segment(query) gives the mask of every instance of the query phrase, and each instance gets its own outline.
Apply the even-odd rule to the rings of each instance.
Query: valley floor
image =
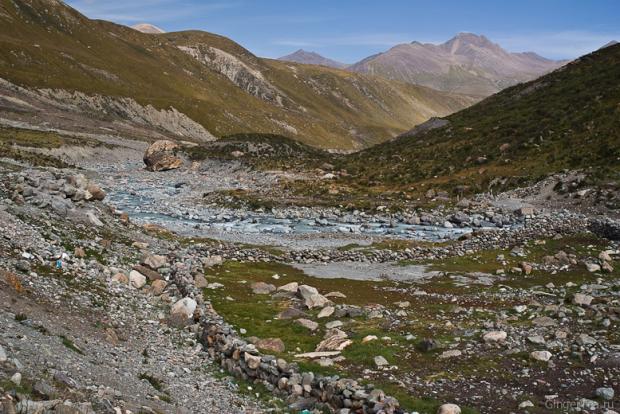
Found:
[[[584,411],[612,413],[620,390],[620,280],[618,227],[583,213],[531,207],[518,192],[423,210],[371,211],[316,206],[243,208],[225,197],[236,192],[278,188],[283,173],[254,171],[236,161],[205,161],[177,171],[150,174],[139,165],[142,148],[137,144],[120,159],[105,147],[100,155],[73,153],[75,168],[33,167],[5,158],[0,162],[0,388],[5,412],[34,412],[43,406],[51,412],[126,412],[227,413],[300,412],[305,408],[354,413],[363,406],[369,412],[435,413],[443,403],[456,403],[464,413],[530,412],[565,412],[568,405]],[[214,320],[226,334],[208,332]],[[399,409],[383,393],[399,400]],[[340,376],[355,380],[344,386]]]

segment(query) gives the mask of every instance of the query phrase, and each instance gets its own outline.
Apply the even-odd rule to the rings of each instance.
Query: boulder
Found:
[[[135,270],[132,270],[129,275],[129,282],[131,286],[137,289],[140,289],[145,286],[146,282],[146,276]]]
[[[437,414],[461,414],[461,409],[458,405],[452,404],[444,404],[439,407]]]
[[[327,333],[325,339],[317,345],[316,352],[331,351],[341,351],[348,346],[352,344],[352,340],[348,339],[348,335],[344,332],[338,329],[333,329]]]
[[[483,341],[487,343],[505,342],[503,341],[505,341],[507,337],[507,333],[504,331],[492,331],[485,333],[483,336]]]
[[[106,192],[102,190],[100,186],[94,183],[90,183],[87,187],[87,192],[91,194],[92,200],[102,201],[106,196]]]
[[[325,318],[330,316],[335,312],[335,308],[332,306],[326,306],[326,307],[322,309],[319,313],[317,317],[320,318]]]
[[[552,356],[552,354],[548,351],[532,351],[530,355],[532,359],[539,361],[546,362],[550,360]]]
[[[147,149],[143,157],[143,160],[148,171],[165,171],[179,168],[183,162],[176,154],[180,147],[174,142],[167,140],[159,140],[150,145]]]
[[[302,318],[296,320],[297,323],[302,326],[312,331],[318,330],[319,324],[315,322],[308,319]]]
[[[276,287],[274,285],[265,283],[266,282],[256,282],[251,285],[252,292],[255,294],[270,294],[276,291]]]
[[[156,296],[157,296],[161,295],[167,286],[167,282],[163,280],[156,280],[152,282],[151,287],[151,293]]]
[[[592,296],[580,293],[576,293],[573,298],[573,302],[575,305],[584,306],[589,306],[592,302],[594,298]]]
[[[374,358],[374,362],[377,367],[380,368],[384,367],[389,365],[389,362],[382,356],[375,356]]]
[[[185,297],[174,304],[171,309],[171,315],[184,315],[187,319],[192,318],[197,307],[197,303],[193,298]]]
[[[285,351],[285,345],[283,341],[278,338],[267,338],[258,340],[255,344],[256,347],[262,350],[275,353],[281,353]]]
[[[261,360],[261,358],[257,356],[249,354],[248,352],[245,352],[244,357],[244,359],[249,369],[256,369],[260,366]]]
[[[154,270],[156,270],[160,268],[165,266],[167,262],[166,256],[148,254],[143,257],[142,256],[141,264],[145,265]]]
[[[135,265],[132,269],[142,274],[148,278],[151,281],[163,279],[163,276],[159,273],[145,266],[139,265]]]
[[[277,291],[288,292],[292,293],[296,293],[298,289],[299,286],[297,282],[292,282],[281,286],[277,288]]]

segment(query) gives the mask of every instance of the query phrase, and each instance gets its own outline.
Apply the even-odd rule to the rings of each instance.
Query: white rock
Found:
[[[462,355],[462,352],[459,350],[447,350],[449,351],[445,351],[438,357],[441,359],[446,359],[451,358],[458,357]]]
[[[527,309],[527,305],[518,305],[513,308],[517,313],[522,313],[526,311]]]
[[[452,404],[444,404],[438,408],[437,414],[461,414],[461,409],[458,405]]]
[[[8,358],[6,352],[2,346],[0,344],[0,363],[6,362]]]
[[[326,328],[329,329],[339,328],[339,327],[343,326],[343,322],[339,320],[334,320],[336,321],[331,321],[325,324]]]
[[[22,377],[21,373],[17,372],[12,376],[11,375],[10,381],[14,383],[15,385],[19,386],[21,383]]]
[[[374,362],[377,367],[381,368],[389,365],[389,362],[382,356],[378,356],[374,357]]]
[[[101,221],[95,214],[94,212],[90,211],[86,213],[86,215],[90,223],[95,226],[100,227],[104,225]]]
[[[143,264],[151,268],[156,270],[166,265],[167,261],[166,257],[165,256],[157,255],[147,255],[147,256],[143,258],[142,263]]]
[[[252,355],[246,352],[245,351],[244,358],[244,359],[247,365],[250,369],[256,369],[260,366],[261,360],[261,358],[257,356]]]
[[[530,355],[532,359],[545,362],[549,361],[551,359],[552,355],[549,351],[532,351]]]
[[[378,337],[374,335],[367,335],[362,339],[362,343],[365,343],[379,339],[378,338]]]
[[[580,293],[576,293],[573,298],[573,302],[575,305],[584,306],[589,306],[594,298],[592,296]]]
[[[601,270],[601,266],[597,264],[593,263],[586,263],[586,269],[590,272],[597,272]]]
[[[523,401],[523,402],[519,404],[518,408],[522,409],[532,407],[534,407],[534,405],[531,401],[527,400],[528,401]]]
[[[137,289],[140,289],[145,286],[147,278],[136,270],[132,270],[129,275],[129,281],[131,286]]]
[[[320,318],[325,318],[330,316],[335,312],[335,308],[332,306],[327,306],[320,311],[317,317]]]
[[[193,315],[197,307],[197,303],[193,298],[186,297],[176,302],[173,306],[172,305],[171,314],[180,314],[185,316],[190,319]]]
[[[507,333],[504,331],[491,331],[484,334],[483,337],[484,342],[490,343],[491,342],[501,342],[505,341],[507,337]]]
[[[291,292],[294,293],[298,291],[299,286],[297,282],[292,282],[287,284],[286,284],[277,288],[277,291]]]

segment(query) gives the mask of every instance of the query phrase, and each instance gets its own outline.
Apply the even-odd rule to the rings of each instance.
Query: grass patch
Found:
[[[81,355],[85,355],[85,353],[71,340],[62,334],[60,337],[62,341],[62,344],[67,348]]]

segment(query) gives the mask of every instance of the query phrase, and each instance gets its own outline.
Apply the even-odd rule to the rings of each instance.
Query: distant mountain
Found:
[[[463,93],[485,97],[517,83],[532,80],[563,65],[568,62],[549,60],[531,52],[521,53],[510,53],[483,36],[469,33],[461,33],[448,41],[440,45],[416,42],[398,45],[385,52],[367,58],[349,67],[351,71],[382,76],[387,78],[426,86],[443,91]]]
[[[342,69],[349,65],[343,63],[326,58],[317,53],[307,51],[300,49],[295,52],[291,54],[278,58],[278,60],[298,63],[305,64],[311,64],[324,66]]]
[[[143,33],[152,34],[161,34],[165,33],[165,31],[158,27],[151,24],[145,23],[140,23],[142,24],[137,24],[130,27],[132,28]]]
[[[566,169],[582,169],[599,182],[612,183],[620,176],[620,120],[617,113],[620,100],[620,45],[613,45],[577,59],[558,70],[532,81],[510,87],[468,108],[441,119],[432,119],[395,139],[349,156],[346,164],[340,166],[349,172],[351,179],[360,182],[373,182],[382,192],[389,188],[400,189],[414,186],[422,192],[430,188],[473,193],[509,188],[537,181],[551,173],[556,173]]]

